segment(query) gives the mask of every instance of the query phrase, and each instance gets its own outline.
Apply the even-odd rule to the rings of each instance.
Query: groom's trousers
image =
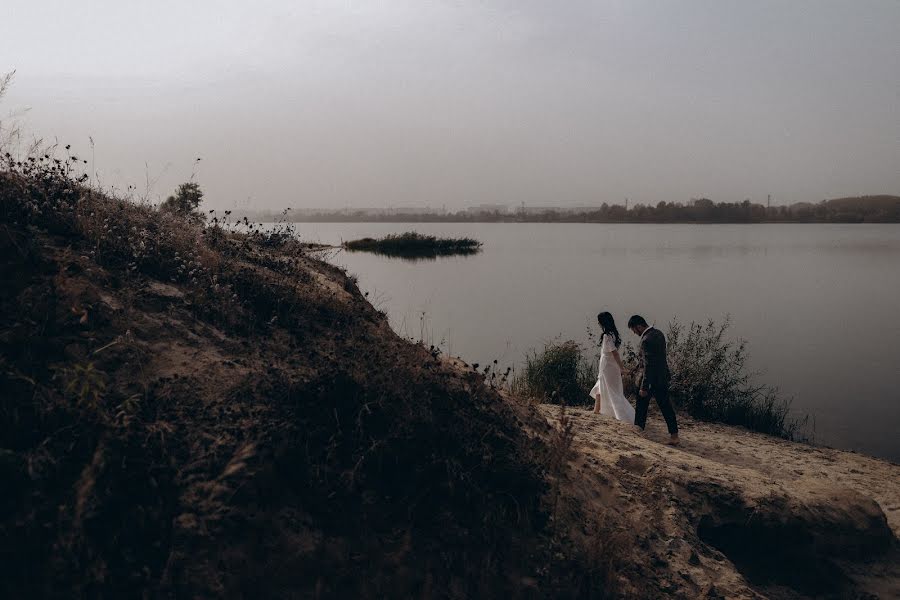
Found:
[[[635,414],[635,424],[643,429],[645,428],[651,395],[654,398],[662,413],[667,425],[668,431],[671,435],[678,435],[678,427],[675,412],[669,399],[667,387],[650,392],[647,396],[643,396],[638,395],[636,403]]]

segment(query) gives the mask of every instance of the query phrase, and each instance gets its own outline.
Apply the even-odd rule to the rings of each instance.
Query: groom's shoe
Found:
[[[671,435],[669,440],[666,444],[672,446],[677,446],[680,444],[680,440],[677,434],[675,435]]]

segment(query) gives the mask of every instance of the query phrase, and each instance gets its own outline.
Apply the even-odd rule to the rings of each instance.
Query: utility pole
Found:
[[[771,194],[768,194],[767,199],[767,210],[771,208]]]

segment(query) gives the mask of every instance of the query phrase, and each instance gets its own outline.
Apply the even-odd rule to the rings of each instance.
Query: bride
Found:
[[[623,391],[622,374],[624,367],[617,348],[621,345],[621,339],[613,318],[609,312],[601,312],[598,316],[598,322],[602,330],[601,339],[601,355],[599,363],[598,380],[589,393],[595,400],[594,413],[614,416],[617,420],[634,423],[635,418],[635,411],[624,395]]]

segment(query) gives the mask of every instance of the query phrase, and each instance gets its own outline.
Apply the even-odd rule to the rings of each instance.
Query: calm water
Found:
[[[484,242],[484,251],[477,256],[410,262],[360,253],[338,253],[332,260],[356,275],[375,306],[386,310],[395,329],[404,335],[439,345],[446,351],[474,363],[498,359],[502,365],[517,365],[528,350],[556,337],[586,341],[586,330],[600,310],[612,311],[626,339],[634,339],[624,326],[628,316],[636,312],[663,326],[675,316],[681,321],[732,318],[732,334],[748,340],[753,368],[765,371],[761,378],[794,398],[794,410],[813,415],[817,442],[900,461],[900,225],[750,225],[452,224],[352,224],[298,224],[299,233],[304,239],[336,244],[343,240],[415,230],[423,233],[472,236]]]

